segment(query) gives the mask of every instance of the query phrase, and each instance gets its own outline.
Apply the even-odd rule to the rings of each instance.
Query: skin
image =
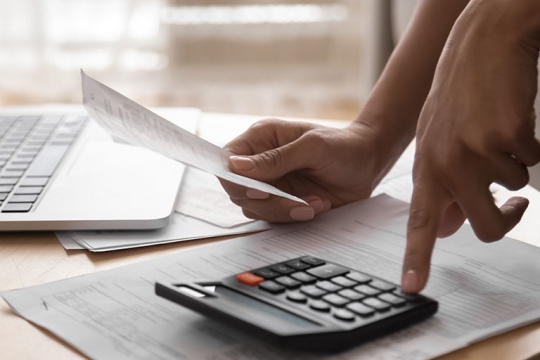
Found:
[[[235,204],[240,205],[247,217],[275,222],[305,221],[326,210],[369,197],[373,189],[390,169],[414,136],[417,120],[430,87],[438,58],[453,24],[467,3],[463,0],[425,0],[420,3],[413,20],[394,52],[360,115],[350,126],[340,131],[311,124],[266,120],[255,125],[246,132],[229,143],[225,148],[236,154],[249,156],[230,157],[229,165],[232,171],[242,175],[268,182],[307,201],[311,206],[304,206],[294,202],[222,181],[223,186]]]
[[[405,292],[417,293],[425,287],[429,275],[431,254],[437,237],[446,237],[456,232],[467,218],[480,241],[491,242],[499,240],[519,222],[528,205],[528,200],[520,197],[511,198],[498,209],[489,190],[490,184],[495,182],[515,191],[525,186],[529,179],[527,167],[540,162],[540,145],[534,135],[534,101],[537,91],[537,67],[540,44],[540,5],[533,1],[490,0],[486,1],[472,1],[457,21],[439,60],[432,87],[419,118],[415,163],[413,173],[414,189],[408,225],[407,246],[403,268],[402,286]]]
[[[268,182],[307,201],[309,207],[225,182],[221,182],[235,204],[240,206],[248,217],[276,222],[305,221],[331,208],[366,198],[390,168],[416,133],[417,147],[413,174],[414,190],[410,212],[402,281],[402,290],[412,293],[420,292],[427,284],[431,256],[436,238],[452,235],[468,218],[479,239],[487,242],[498,240],[518,223],[528,204],[525,198],[512,198],[500,208],[496,207],[489,191],[489,184],[496,182],[510,189],[519,189],[528,183],[527,167],[540,162],[540,146],[534,137],[534,116],[533,103],[536,92],[536,67],[539,49],[540,5],[536,0],[424,0],[420,4],[406,34],[394,52],[359,118],[345,129],[336,130],[310,124],[267,121],[257,124],[228,145],[227,149],[238,155],[230,158],[229,165],[236,173]]]

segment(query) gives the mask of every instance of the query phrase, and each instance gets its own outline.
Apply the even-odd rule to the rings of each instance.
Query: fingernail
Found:
[[[314,210],[310,207],[306,207],[304,206],[302,207],[296,207],[290,210],[290,215],[291,219],[298,221],[304,221],[313,219],[313,218],[315,214]]]
[[[246,196],[250,199],[268,199],[270,195],[270,194],[259,190],[253,189],[247,189],[246,192]]]
[[[402,281],[402,291],[406,293],[415,293],[419,292],[419,279],[418,274],[416,271],[412,270],[408,270],[404,275]]]
[[[231,156],[230,158],[232,166],[236,169],[239,170],[253,170],[255,167],[255,165],[251,159],[246,157],[235,156]]]
[[[311,208],[313,208],[314,212],[317,213],[321,212],[324,210],[324,206],[322,200],[318,199],[308,203]]]

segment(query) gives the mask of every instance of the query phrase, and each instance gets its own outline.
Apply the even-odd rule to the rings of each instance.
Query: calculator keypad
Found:
[[[394,284],[374,278],[368,275],[336,264],[328,263],[323,260],[309,256],[296,259],[252,271],[253,279],[243,273],[237,276],[238,280],[248,285],[255,286],[264,291],[297,306],[305,307],[320,313],[327,313],[334,318],[344,322],[352,322],[356,319],[368,318],[377,314],[383,314],[393,309],[399,309],[421,298],[420,296],[405,294]],[[259,279],[265,280],[251,284],[247,281],[241,281],[240,275],[244,276],[250,280]]]

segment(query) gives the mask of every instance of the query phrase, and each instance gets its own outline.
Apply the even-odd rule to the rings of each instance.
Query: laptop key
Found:
[[[9,203],[32,203],[36,201],[38,197],[38,195],[15,195],[10,198]]]
[[[24,173],[24,171],[16,170],[8,170],[3,173],[2,172],[2,177],[9,178],[20,178]]]
[[[31,159],[17,159],[11,162],[13,164],[25,164],[29,165],[32,161]]]
[[[9,202],[2,208],[2,212],[27,212],[32,208],[33,204],[34,203],[13,203]]]
[[[44,186],[46,185],[49,179],[48,177],[37,177],[33,178],[25,178],[21,181],[19,185],[23,187],[27,187]]]
[[[20,187],[15,191],[15,195],[38,195],[42,192],[43,188],[44,187]]]
[[[69,145],[51,145],[44,148],[44,149],[37,158],[34,163],[32,168],[28,172],[27,176],[36,177],[47,177],[52,175],[60,162],[69,148]]]
[[[30,164],[12,164],[6,167],[6,171],[23,171],[27,169],[29,165]]]
[[[0,186],[3,185],[13,185],[17,184],[18,180],[17,178],[6,178],[0,177]]]

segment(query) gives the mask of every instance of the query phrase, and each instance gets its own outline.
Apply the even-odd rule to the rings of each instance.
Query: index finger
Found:
[[[434,183],[428,182],[415,184],[409,213],[409,217],[407,231],[407,242],[402,274],[402,291],[409,293],[418,293],[424,288],[428,280],[432,253],[435,243],[442,211],[447,206],[448,199],[445,199],[444,192],[440,186]]]

